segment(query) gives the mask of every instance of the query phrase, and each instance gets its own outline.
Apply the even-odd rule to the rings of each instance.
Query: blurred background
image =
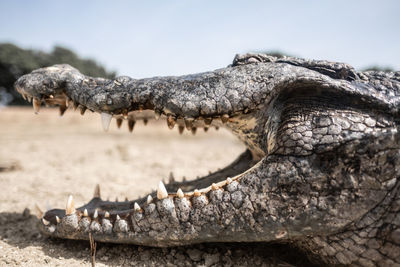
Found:
[[[26,103],[12,90],[12,85],[19,76],[40,67],[61,63],[69,63],[85,74],[112,78],[116,75],[126,75],[137,78],[166,75],[179,75],[216,69],[230,64],[235,54],[250,52],[271,52],[307,58],[346,62],[361,70],[367,69],[400,70],[400,15],[400,2],[395,0],[373,1],[366,0],[306,1],[291,0],[285,1],[111,1],[99,1],[1,0],[0,5],[0,77],[0,98],[2,105]]]

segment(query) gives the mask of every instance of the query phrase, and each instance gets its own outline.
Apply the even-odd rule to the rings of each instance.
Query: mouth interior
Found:
[[[233,162],[224,168],[192,181],[176,182],[172,180],[165,186],[169,196],[176,196],[178,189],[182,190],[186,196],[192,196],[196,191],[205,193],[211,190],[213,184],[221,187],[226,184],[229,179],[235,179],[255,165],[258,161],[253,158],[251,151],[247,149]],[[142,207],[149,201],[149,198],[153,199],[157,198],[157,192],[153,191],[148,196],[136,199],[116,202],[102,200],[100,195],[99,188],[96,188],[94,196],[88,203],[75,210],[82,215],[91,217],[95,216],[106,217],[104,216],[116,217],[117,215],[122,218],[128,216],[135,208],[135,203]],[[182,118],[177,118],[172,127],[168,120],[167,114],[164,114],[169,128],[177,127],[181,134],[184,128],[195,134],[197,128],[203,128],[206,132],[209,127],[219,128],[223,123],[219,120],[215,119],[210,122],[205,119],[193,121],[190,125]],[[116,119],[119,128],[123,121],[127,120],[129,129],[131,132],[137,120],[143,120],[146,124],[149,119],[153,119],[157,114],[149,110],[145,110],[141,112],[136,111],[112,116]],[[79,107],[82,115],[85,112],[86,108],[70,102],[65,105],[61,96],[55,98],[45,99],[44,102],[51,106],[60,105],[60,114],[65,113],[65,106],[76,109]],[[53,209],[46,212],[43,217],[46,220],[55,224],[60,219],[66,215],[66,209]],[[109,118],[102,118],[103,127],[108,129],[109,120],[112,120],[109,114]]]

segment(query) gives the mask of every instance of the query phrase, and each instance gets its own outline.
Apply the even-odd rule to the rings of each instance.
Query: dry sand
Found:
[[[244,146],[226,130],[210,129],[208,133],[199,130],[195,137],[189,131],[180,136],[177,129],[169,130],[163,121],[152,121],[145,127],[141,121],[137,123],[133,133],[129,133],[125,124],[120,131],[112,122],[109,132],[101,130],[100,115],[88,112],[83,118],[78,112],[68,111],[61,119],[56,109],[43,109],[39,115],[34,115],[31,108],[5,108],[0,111],[0,266],[90,266],[89,243],[85,241],[79,241],[52,239],[41,235],[36,228],[35,203],[43,209],[64,207],[69,194],[73,194],[76,205],[79,206],[91,199],[95,184],[100,183],[103,198],[116,199],[133,198],[148,193],[163,178],[167,180],[170,172],[179,180],[184,176],[191,179],[223,167],[232,161],[244,150]],[[212,244],[166,249],[141,247],[132,245],[98,244],[97,258],[97,266],[138,266],[183,265],[267,265],[280,261],[272,254],[279,253],[282,249],[263,244]]]

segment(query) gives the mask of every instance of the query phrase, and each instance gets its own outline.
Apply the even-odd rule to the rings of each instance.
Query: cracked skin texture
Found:
[[[400,266],[400,186],[399,181],[400,141],[399,124],[400,72],[357,72],[348,64],[285,57],[280,58],[259,54],[248,54],[235,57],[232,65],[222,69],[204,73],[175,77],[157,77],[138,80],[123,76],[112,80],[87,77],[69,65],[58,65],[37,70],[20,78],[14,86],[23,96],[33,100],[35,110],[39,110],[40,104],[59,105],[62,114],[69,103],[80,108],[82,114],[87,109],[101,113],[106,126],[111,114],[119,124],[125,118],[131,130],[136,120],[162,116],[170,128],[177,127],[195,132],[197,128],[227,127],[246,144],[247,149],[234,163],[219,171],[193,181],[169,183],[164,190],[162,185],[147,198],[121,202],[103,201],[98,193],[88,204],[75,210],[72,203],[67,204],[67,210],[50,210],[45,213],[40,227],[43,232],[51,236],[72,239],[87,239],[90,231],[97,241],[135,244],[164,247],[209,242],[269,242],[288,243],[299,248],[313,261],[317,263],[371,266]]]

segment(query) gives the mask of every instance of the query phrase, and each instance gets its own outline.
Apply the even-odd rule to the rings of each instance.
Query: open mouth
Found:
[[[142,216],[161,205],[181,205],[190,213],[190,208],[195,201],[207,203],[211,192],[221,192],[237,187],[241,176],[254,166],[261,158],[258,153],[247,149],[239,157],[226,167],[192,181],[175,182],[172,178],[167,185],[160,181],[155,191],[149,193],[146,197],[130,200],[112,202],[101,198],[100,187],[96,186],[93,197],[88,203],[80,207],[75,207],[73,197],[69,196],[65,209],[52,209],[45,212],[42,217],[40,227],[45,233],[56,236],[81,239],[84,234],[93,233],[97,240],[112,241],[112,234],[134,233],[136,227],[141,227],[135,219]],[[152,110],[143,110],[139,109],[134,111],[128,111],[118,114],[101,113],[101,122],[103,129],[107,131],[111,122],[115,120],[118,128],[126,124],[128,129],[132,131],[137,121],[143,121],[146,125],[149,120],[166,120],[166,126],[170,129],[177,129],[182,134],[185,130],[194,133],[202,129],[207,132],[209,128],[215,128],[224,127],[236,130],[245,116],[247,120],[255,115],[249,111],[245,114],[239,114],[231,117],[227,115],[216,117],[189,119],[174,117],[163,112],[156,112]],[[64,94],[44,96],[40,99],[33,98],[34,111],[38,113],[43,102],[47,106],[59,106],[61,116],[68,109],[79,109],[83,116],[87,108],[68,99]],[[22,95],[29,100],[33,99],[28,96]]]

